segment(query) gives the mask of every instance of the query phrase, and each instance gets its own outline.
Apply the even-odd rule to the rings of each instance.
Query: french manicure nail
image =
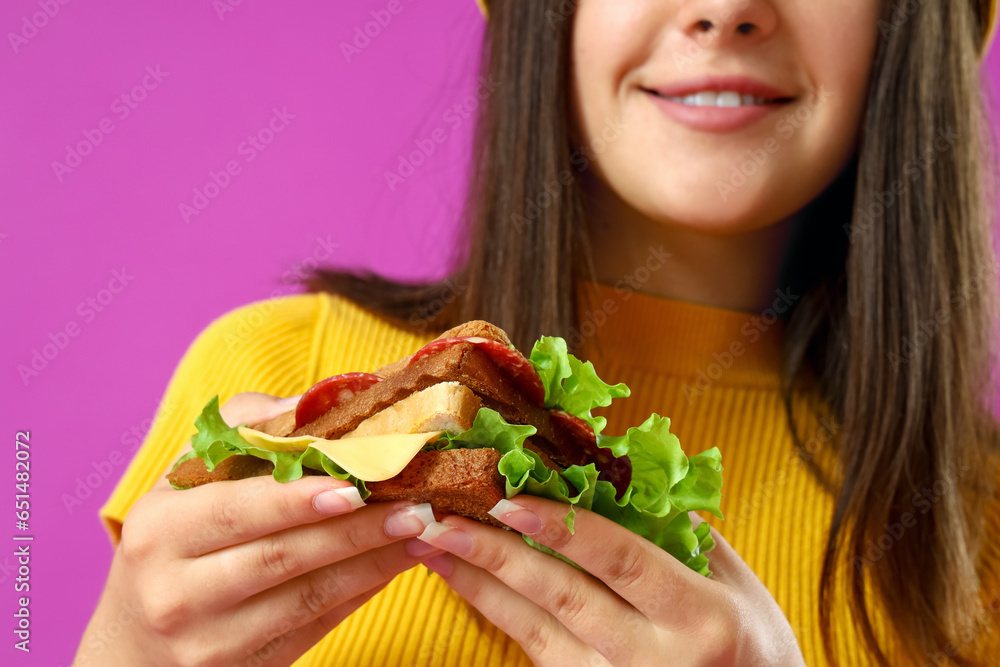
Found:
[[[468,556],[472,551],[473,547],[472,538],[465,532],[445,524],[435,522],[428,525],[418,538],[423,541],[460,556]]]
[[[331,516],[350,512],[365,505],[357,488],[352,486],[343,488],[337,488],[321,492],[313,497],[313,505],[317,512]]]
[[[542,528],[542,522],[539,516],[530,510],[507,499],[502,499],[487,513],[496,519],[522,533],[530,535],[539,532]]]
[[[384,529],[389,536],[398,537],[419,535],[428,525],[434,522],[433,510],[429,504],[425,503],[403,508],[389,516],[385,522]]]

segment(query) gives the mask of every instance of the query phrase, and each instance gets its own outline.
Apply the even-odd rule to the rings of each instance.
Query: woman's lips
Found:
[[[788,106],[793,100],[788,98],[784,98],[761,104],[734,106],[699,106],[689,105],[677,100],[669,99],[649,90],[643,91],[659,109],[668,117],[695,130],[709,132],[733,132],[747,127]]]

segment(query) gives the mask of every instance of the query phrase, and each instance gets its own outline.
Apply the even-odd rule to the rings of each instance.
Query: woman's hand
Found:
[[[507,525],[552,548],[586,569],[591,575],[527,545],[519,535],[454,516],[429,526],[420,539],[449,553],[430,558],[424,563],[503,631],[516,640],[537,665],[804,665],[793,631],[771,594],[725,540],[713,529],[716,548],[709,554],[714,576],[708,579],[686,568],[666,552],[614,522],[586,510],[577,510],[573,536],[564,523],[567,506],[543,499],[519,495],[515,501],[501,501],[491,513]]]
[[[433,518],[429,507],[402,503],[381,503],[359,509],[363,504],[354,486],[331,477],[313,476],[282,484],[268,476],[209,484],[182,491],[174,490],[163,478],[134,505],[125,522],[102,598],[84,635],[74,666],[116,665],[175,666],[289,665],[394,577],[437,551],[416,540],[402,541],[405,537],[418,535]],[[228,424],[253,423],[290,409],[269,396],[239,394],[221,411]]]

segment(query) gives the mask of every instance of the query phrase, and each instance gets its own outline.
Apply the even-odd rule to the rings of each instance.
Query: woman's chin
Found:
[[[646,212],[649,217],[669,227],[679,230],[723,235],[743,233],[760,229],[784,220],[788,214],[777,210],[774,206],[758,200],[734,201],[723,203],[707,198],[700,201],[696,198],[686,197],[687,202],[671,201]]]

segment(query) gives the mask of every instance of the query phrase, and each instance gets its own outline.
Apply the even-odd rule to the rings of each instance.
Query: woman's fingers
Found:
[[[408,505],[402,502],[390,503],[376,503],[344,516],[287,529],[264,537],[206,554],[193,560],[187,576],[196,588],[211,591],[210,604],[216,608],[225,608],[303,574],[387,545],[404,538],[419,535],[434,518],[430,505]]]
[[[353,511],[364,505],[356,488],[348,482],[327,476],[306,476],[290,482],[280,483],[268,476],[231,481],[216,482],[185,490],[165,489],[147,494],[147,502],[158,504],[153,514],[170,514],[172,518],[180,516],[186,517],[184,534],[169,536],[172,552],[182,557],[194,557],[236,544],[250,541],[295,526],[314,522]]]
[[[288,621],[281,622],[281,634],[237,664],[241,665],[289,665],[297,660],[352,613],[384,589],[387,584],[383,584],[336,607],[320,617],[300,627],[294,626]]]
[[[625,642],[615,643],[611,637],[613,631],[633,631],[643,626],[645,621],[638,612],[599,582],[566,563],[538,550],[528,547],[517,533],[495,529],[466,519],[451,517],[444,523],[431,525],[420,538],[430,544],[450,551],[469,563],[490,573],[498,580],[559,620],[571,633],[595,647],[612,660]],[[608,619],[614,619],[614,630]]]
[[[498,578],[461,558],[444,554],[428,559],[425,564],[444,578],[450,586],[495,625],[519,644],[536,665],[571,665],[575,667],[605,667],[611,663],[573,634],[555,617],[536,603],[514,590]],[[604,622],[608,623],[610,619],[605,617]]]
[[[283,633],[276,619],[288,621],[298,627],[303,627],[371,589],[386,584],[399,574],[411,568],[427,557],[410,555],[403,542],[397,542],[307,573],[278,586],[255,595],[236,606],[232,616],[232,623],[250,633],[261,637],[262,641],[270,641]]]
[[[631,605],[649,617],[683,616],[683,609],[671,609],[672,602],[690,595],[704,596],[710,594],[715,583],[689,569],[650,541],[640,538],[623,526],[588,510],[577,510],[575,514],[575,530],[572,534],[565,524],[566,507],[562,503],[522,495],[514,502],[502,500],[496,514],[501,521],[517,529],[536,515],[543,528],[528,535],[540,543],[550,547],[579,565],[603,582]]]
[[[721,585],[693,572],[654,544],[638,537],[626,528],[590,511],[578,509],[575,514],[575,531],[571,533],[565,523],[567,505],[536,497],[518,496],[515,502],[502,500],[491,513],[502,522],[563,555],[597,578],[633,607],[646,616],[663,618],[672,615],[682,623],[684,612],[672,602],[695,595],[700,596],[710,595]],[[477,536],[482,532],[473,526]]]

